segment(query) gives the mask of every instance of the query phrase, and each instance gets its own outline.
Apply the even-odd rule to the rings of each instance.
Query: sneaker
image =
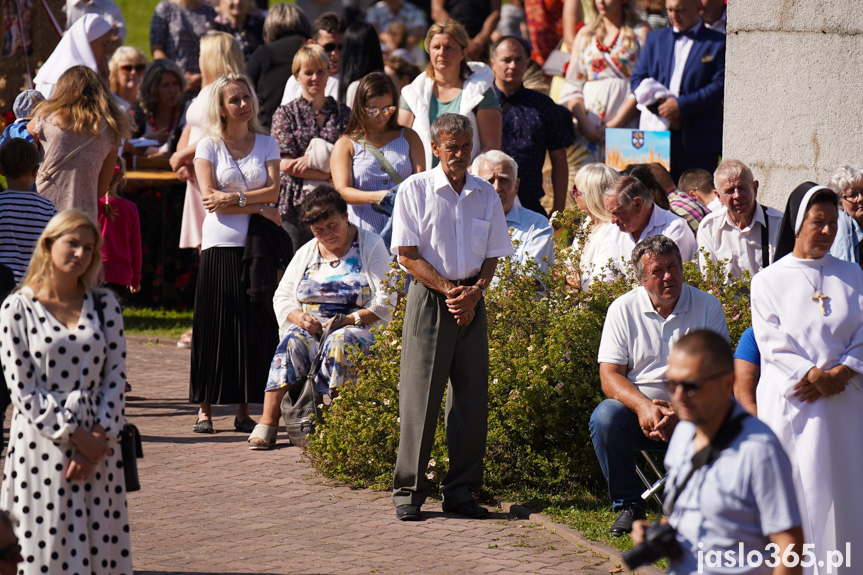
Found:
[[[631,533],[633,521],[645,519],[645,510],[640,508],[630,507],[621,510],[617,518],[610,528],[611,535],[615,537],[619,537],[626,533]]]

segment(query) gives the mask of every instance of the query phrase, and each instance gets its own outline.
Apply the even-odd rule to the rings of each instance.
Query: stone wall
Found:
[[[787,197],[796,185],[808,180],[827,185],[834,169],[844,163],[863,163],[863,4],[858,0],[735,0],[729,2],[723,155],[727,158],[738,158],[749,164],[760,183],[759,199],[768,205],[783,209]]]

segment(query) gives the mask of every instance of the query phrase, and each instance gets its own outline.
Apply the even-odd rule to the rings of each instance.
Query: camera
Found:
[[[682,549],[676,539],[676,531],[670,524],[661,524],[658,520],[646,529],[644,541],[623,554],[623,559],[628,569],[633,570],[639,567],[656,561],[664,557],[671,559],[677,559],[682,553]]]

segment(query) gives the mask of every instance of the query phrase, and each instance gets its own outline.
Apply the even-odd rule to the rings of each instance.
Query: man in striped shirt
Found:
[[[669,172],[660,163],[651,163],[649,166],[655,178],[668,197],[670,205],[670,211],[686,220],[693,233],[696,234],[701,221],[709,212],[698,200],[678,190]]]
[[[39,162],[39,154],[34,145],[23,139],[15,138],[0,147],[0,172],[6,177],[8,190],[0,192],[0,272],[2,276],[0,288],[0,300],[23,278],[39,237],[50,219],[57,213],[52,201],[31,190],[36,178]]]

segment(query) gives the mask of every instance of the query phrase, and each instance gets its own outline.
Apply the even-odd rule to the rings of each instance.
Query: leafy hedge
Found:
[[[565,276],[578,267],[579,249],[557,246],[554,264],[543,274],[533,262],[523,267],[509,260],[500,261],[496,275],[501,279],[486,295],[489,324],[490,365],[488,450],[485,462],[485,486],[493,493],[515,496],[562,495],[578,488],[605,485],[589,437],[588,422],[591,413],[602,397],[596,358],[604,320],[610,302],[636,285],[631,275],[621,277],[611,284],[597,282],[579,294],[567,288]],[[354,354],[356,381],[347,382],[310,441],[307,451],[315,467],[323,474],[355,486],[390,489],[399,437],[398,386],[404,299],[400,298],[391,324],[377,331],[369,354]],[[725,276],[720,265],[711,265],[703,274],[690,262],[683,267],[687,283],[715,294],[724,305],[734,345],[750,322],[748,277],[735,281]],[[442,409],[427,475],[435,491],[448,467]],[[581,215],[572,210],[557,217],[556,224],[583,245]],[[404,274],[394,269],[390,279],[393,288],[403,292]]]

